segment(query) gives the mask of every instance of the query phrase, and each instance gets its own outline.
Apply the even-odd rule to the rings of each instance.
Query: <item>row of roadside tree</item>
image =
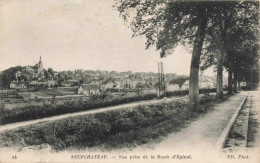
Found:
[[[259,79],[259,55],[258,32],[259,26],[258,22],[259,18],[259,1],[186,1],[174,0],[166,1],[134,0],[128,1],[120,0],[116,0],[115,6],[119,12],[124,21],[129,24],[134,36],[146,36],[146,49],[155,46],[160,53],[161,58],[171,54],[176,46],[181,45],[190,49],[192,54],[190,70],[189,91],[189,98],[193,111],[200,111],[199,102],[199,71],[214,66],[217,72],[217,98],[223,98],[223,71],[225,68],[228,72],[228,93],[232,93],[237,91],[237,86],[241,81],[245,81],[249,85],[254,85],[258,83]]]

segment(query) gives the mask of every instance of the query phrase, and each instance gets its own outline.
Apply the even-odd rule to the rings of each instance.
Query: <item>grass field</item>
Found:
[[[125,148],[132,148],[139,145],[158,140],[172,132],[176,131],[185,126],[187,122],[197,118],[199,115],[204,114],[211,110],[214,103],[218,103],[213,96],[208,96],[203,97],[200,102],[204,112],[200,113],[195,113],[190,111],[189,103],[185,101],[163,102],[159,104],[145,105],[134,107],[126,109],[94,114],[74,117],[24,127],[14,130],[4,132],[0,134],[0,147],[18,147],[22,148],[27,146],[31,146],[43,144],[49,144],[54,151],[71,150],[79,150],[93,147],[106,150]]]
[[[1,124],[5,124],[35,119],[52,116],[57,115],[82,111],[99,108],[103,107],[116,105],[145,100],[151,100],[157,98],[157,94],[141,94],[143,95],[123,96],[118,96],[116,97],[108,95],[93,96],[84,98],[80,97],[71,97],[59,99],[52,96],[52,98],[44,99],[24,100],[24,102],[12,103],[1,103],[0,108],[0,118]],[[184,90],[182,91],[166,92],[166,97],[187,95],[189,90]],[[214,92],[216,89],[202,89],[199,93],[205,93]]]

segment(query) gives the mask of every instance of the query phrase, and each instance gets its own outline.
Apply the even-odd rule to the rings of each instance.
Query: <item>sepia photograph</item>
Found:
[[[260,163],[260,99],[259,78],[260,74],[259,41],[259,0],[253,0],[55,0],[0,0],[0,163],[19,162],[69,162],[87,162],[91,163],[102,162],[144,162],[217,163],[221,162],[234,163]]]

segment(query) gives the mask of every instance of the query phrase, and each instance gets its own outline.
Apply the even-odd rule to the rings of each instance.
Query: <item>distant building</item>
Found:
[[[178,84],[167,84],[167,91],[173,91],[180,90],[181,89]]]
[[[29,86],[27,85],[47,85],[49,86],[54,85],[55,82],[53,81],[48,81],[45,79],[44,72],[43,64],[41,56],[40,57],[39,61],[36,66],[33,67],[29,66],[29,65],[22,68],[21,72],[19,71],[18,70],[15,74],[16,81],[11,82],[10,84],[10,88],[24,88]],[[24,82],[23,80],[28,80],[28,82]],[[23,79],[20,78],[23,77]]]
[[[32,74],[36,71],[30,66],[26,66],[22,69],[22,73],[27,74]]]
[[[123,89],[124,87],[124,82],[121,80],[116,80],[115,83],[115,88],[118,89]]]
[[[49,80],[47,81],[48,87],[54,87],[52,86],[56,85],[56,81],[54,80]]]
[[[120,75],[114,75],[113,78],[117,80],[123,80],[123,77]]]
[[[99,87],[97,84],[82,84],[78,89],[78,94],[83,95],[89,96],[93,95],[97,95],[100,94]]]
[[[184,90],[189,89],[189,80],[187,80],[183,83],[182,88]]]
[[[41,55],[40,58],[39,62],[37,66],[39,66],[37,68],[38,78],[42,78],[44,75],[43,63],[41,59]]]
[[[111,89],[115,88],[114,87],[114,83],[112,82],[108,82],[100,84],[102,90]]]
[[[28,87],[28,82],[22,81],[12,81],[10,84],[10,88],[13,89],[24,89]]]
[[[32,80],[28,83],[31,85],[37,85],[37,80]]]
[[[132,89],[136,88],[136,84],[139,82],[133,80],[127,79],[125,79],[124,82],[124,88],[127,89]]]
[[[54,80],[50,80],[52,79],[48,80],[44,79],[38,80],[34,80],[36,79],[32,80],[29,82],[29,85],[48,85],[48,87],[54,87],[52,86],[56,85],[56,81]]]
[[[16,81],[18,81],[18,79],[21,75],[21,73],[22,72],[18,71],[15,73]]]

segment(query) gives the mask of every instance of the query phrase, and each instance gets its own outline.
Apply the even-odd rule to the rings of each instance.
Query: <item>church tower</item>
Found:
[[[38,77],[43,77],[44,75],[43,67],[43,63],[41,59],[41,55],[40,58],[38,65],[38,71],[37,69],[38,74]]]

